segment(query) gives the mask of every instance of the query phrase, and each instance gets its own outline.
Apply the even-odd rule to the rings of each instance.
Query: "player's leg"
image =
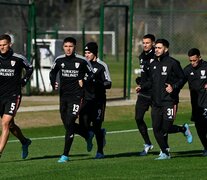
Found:
[[[8,140],[9,136],[9,131],[10,133],[9,126],[11,119],[12,121],[13,116],[6,114],[5,113],[2,117],[1,122],[2,120],[2,131],[0,141],[0,154],[2,154]]]
[[[90,152],[92,150],[93,146],[93,142],[94,133],[91,129],[91,119],[92,121],[91,115],[94,113],[91,107],[92,101],[90,100],[84,100],[79,113],[79,124],[74,124],[76,125],[75,129],[75,133],[76,133],[85,138],[87,145],[87,151]]]
[[[21,142],[22,146],[22,155],[21,155],[24,160],[28,155],[28,149],[29,145],[33,142],[32,141],[24,136],[20,128],[15,124],[14,119],[13,117],[9,125],[10,132]]]
[[[203,156],[207,156],[207,120],[206,122],[207,117],[206,112],[206,108],[201,108],[197,107],[197,109],[196,109],[198,113],[192,117],[192,120],[195,121],[195,125],[197,133],[202,144],[204,148],[203,155]]]
[[[156,158],[156,160],[170,159],[170,156],[168,150],[168,144],[166,141],[165,135],[166,137],[167,135],[168,129],[172,123],[170,120],[171,119],[167,116],[170,116],[166,111],[167,108],[153,106],[152,108],[152,112],[153,128],[154,133],[156,140],[160,147],[162,153],[158,156],[160,157]]]
[[[147,98],[141,97],[143,96],[138,96],[138,97],[135,108],[135,117],[136,123],[140,133],[141,134],[143,138],[145,143],[144,146],[144,150],[141,152],[140,153],[141,156],[147,155],[148,151],[152,149],[153,147],[153,146],[150,140],[148,132],[147,126],[144,120],[144,116],[147,110],[148,110],[151,103],[151,100]]]
[[[200,120],[199,122],[199,120],[195,122],[195,126],[197,131],[197,133],[202,144],[205,150],[207,150],[207,139],[206,134],[207,136],[207,129],[206,131],[207,125],[204,121]]]
[[[93,131],[94,131],[97,143],[97,152],[95,158],[98,159],[104,158],[104,154],[103,149],[105,145],[104,138],[105,140],[105,134],[102,128],[101,129],[102,125],[102,124],[104,120],[105,109],[106,103],[105,101],[98,101],[100,102],[96,102],[93,106],[93,108],[95,111],[93,123]]]
[[[72,97],[67,99],[61,100],[60,107],[61,118],[63,122],[65,129],[65,139],[64,150],[62,155],[58,161],[58,162],[62,163],[63,162],[67,162],[69,159],[68,155],[71,148],[74,137],[75,129],[75,121],[77,118],[80,106],[81,99]]]
[[[186,137],[188,143],[192,143],[192,135],[190,131],[189,125],[186,123],[184,124],[182,125],[184,126],[174,125],[174,124],[170,127],[169,128],[168,132],[169,134],[180,133],[180,132],[184,134],[183,135]],[[176,116],[178,105],[174,105],[174,109],[175,115],[174,113],[174,118],[175,120]]]

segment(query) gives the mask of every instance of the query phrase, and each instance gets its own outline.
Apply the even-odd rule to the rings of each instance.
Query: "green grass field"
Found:
[[[139,157],[137,153],[143,149],[143,141],[140,135],[137,131],[134,119],[134,106],[122,106],[118,107],[107,107],[106,112],[106,119],[103,126],[107,129],[107,144],[105,148],[105,159],[99,160],[93,159],[96,152],[96,143],[94,138],[94,147],[91,153],[86,151],[86,144],[84,140],[76,135],[70,154],[70,162],[62,164],[56,163],[63,150],[64,138],[64,130],[62,126],[56,126],[37,128],[23,129],[24,133],[33,140],[30,150],[29,157],[25,160],[21,160],[21,147],[20,143],[16,141],[14,137],[10,136],[9,142],[6,147],[5,151],[0,160],[0,170],[1,172],[0,179],[68,179],[206,179],[206,158],[201,156],[202,148],[201,144],[197,136],[194,125],[190,127],[194,136],[193,144],[188,144],[183,134],[177,134],[169,135],[169,142],[171,149],[171,153],[172,159],[161,161],[153,160],[159,155],[159,148],[153,136],[152,130],[149,131],[154,147],[154,148],[147,157]],[[189,103],[181,102],[180,107],[175,124],[182,124],[189,121],[190,115],[190,108]],[[150,115],[147,113],[146,118],[149,128],[151,127]],[[58,111],[53,112],[58,114]]]
[[[42,179],[56,180],[63,179],[95,179],[137,179],[199,179],[206,179],[206,158],[201,156],[202,148],[201,144],[197,136],[194,126],[190,126],[194,137],[192,144],[187,144],[185,137],[181,134],[177,134],[169,135],[169,141],[172,159],[163,161],[157,161],[153,160],[159,155],[159,148],[155,140],[151,129],[149,131],[154,147],[154,148],[147,157],[139,157],[137,153],[143,149],[143,141],[139,133],[136,129],[134,117],[134,106],[119,106],[115,107],[107,107],[106,112],[105,121],[103,126],[107,129],[107,144],[105,148],[105,159],[99,160],[94,159],[96,152],[96,143],[94,138],[94,148],[89,154],[86,150],[86,142],[78,136],[76,136],[70,153],[70,160],[68,163],[60,164],[57,161],[63,150],[64,140],[64,130],[62,125],[55,125],[51,122],[59,121],[59,111],[26,112],[17,114],[17,123],[22,121],[26,122],[26,126],[30,124],[36,125],[32,128],[27,128],[23,129],[24,134],[31,138],[33,142],[29,150],[29,157],[25,160],[21,160],[21,144],[11,135],[3,155],[0,160],[0,179],[33,179],[37,180]],[[112,73],[113,88],[119,88],[123,86],[123,62],[117,62],[106,59]],[[175,124],[182,124],[186,122],[190,123],[190,107],[189,102],[180,102],[179,108]],[[44,101],[38,102],[23,101],[22,106],[43,105],[52,105],[57,103],[53,101],[47,102]],[[146,121],[150,129],[151,127],[150,112],[146,113]],[[137,68],[137,60],[133,65],[132,69]],[[136,79],[134,74],[131,79]],[[136,84],[132,83],[132,88]],[[182,65],[187,62],[181,63]]]

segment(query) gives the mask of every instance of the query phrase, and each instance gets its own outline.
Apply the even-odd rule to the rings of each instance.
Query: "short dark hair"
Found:
[[[74,43],[72,44],[76,45],[76,39],[72,37],[67,37],[63,40],[63,44],[69,42]]]
[[[143,36],[143,39],[147,39],[147,38],[151,39],[151,41],[155,42],[155,36],[152,34],[147,34]]]
[[[4,34],[0,35],[0,40],[7,40],[10,44],[11,42],[11,37],[7,34]]]
[[[168,49],[170,44],[169,43],[166,39],[157,39],[155,43],[156,44],[160,43],[164,45],[163,46],[167,47]]]
[[[189,58],[190,56],[194,56],[195,55],[200,56],[200,52],[199,49],[195,48],[193,48],[189,50],[188,53]]]

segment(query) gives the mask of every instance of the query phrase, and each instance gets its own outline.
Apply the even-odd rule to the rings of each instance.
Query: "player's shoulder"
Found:
[[[102,66],[108,68],[108,65],[103,61],[99,59],[101,58],[97,58],[97,63]]]
[[[206,67],[207,65],[207,61],[202,59],[201,62],[202,60],[202,65]]]
[[[15,53],[13,53],[12,57],[16,58],[17,59],[26,60],[26,57],[21,54]]]
[[[77,53],[75,53],[75,57],[78,58],[85,60],[87,59],[83,56]]]
[[[55,58],[55,61],[60,60],[66,57],[66,56],[67,55],[63,54],[58,56]]]

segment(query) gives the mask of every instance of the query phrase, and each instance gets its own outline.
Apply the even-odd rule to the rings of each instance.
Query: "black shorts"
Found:
[[[60,113],[63,115],[69,115],[77,117],[79,113],[80,107],[82,102],[82,98],[74,96],[75,97],[68,97],[60,98]]]
[[[176,116],[177,109],[177,105],[170,105],[162,107],[154,106],[153,104],[152,109],[152,113],[151,111],[152,119],[153,129],[156,133],[158,131],[169,132],[169,130],[173,124],[174,121]]]
[[[1,117],[5,114],[13,116],[15,116],[17,111],[19,107],[21,102],[21,98],[22,96],[20,95],[18,96],[17,96],[9,98],[0,99],[0,113]]]
[[[169,106],[160,107],[156,106],[152,106],[152,119],[155,119],[155,121],[174,121],[176,117],[177,109],[177,105],[167,105]]]
[[[202,120],[203,121],[207,121],[207,108],[199,107],[195,107],[192,109],[192,113],[191,120],[195,122],[198,121]]]
[[[98,121],[103,122],[104,120],[105,111],[106,103],[105,99],[101,100],[84,100],[83,105],[81,108],[80,113],[80,120],[83,120],[83,118],[87,118],[88,123],[89,122],[93,122]]]

